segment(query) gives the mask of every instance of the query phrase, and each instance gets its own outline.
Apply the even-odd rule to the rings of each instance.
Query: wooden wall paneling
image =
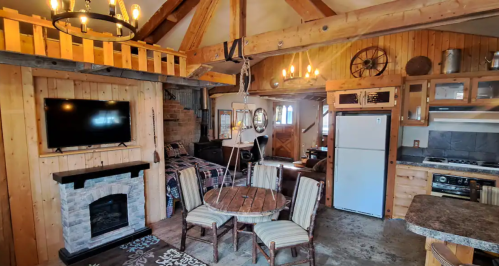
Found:
[[[141,149],[129,149],[129,160],[132,161],[137,161],[142,160],[142,158]]]
[[[59,32],[59,36],[60,42],[59,40],[60,50],[60,54],[62,59],[74,60],[73,59],[73,47],[72,36],[68,34],[62,33],[64,32]]]
[[[12,20],[8,19],[3,19],[4,23],[4,28],[3,26],[5,37],[5,48],[7,51],[20,52],[21,52],[21,39],[19,26],[19,22],[17,21]],[[14,13],[18,13],[18,11],[4,7],[3,10],[7,12]]]
[[[11,216],[10,210],[8,188],[6,168],[4,148],[3,142],[2,127],[0,122],[0,265],[11,266],[15,266],[14,240],[13,239]]]
[[[34,54],[36,55],[40,55],[45,56],[46,54],[46,48],[44,34],[44,29],[41,27],[43,26],[33,25],[33,38]],[[41,18],[40,16],[34,15],[32,16],[35,18]]]
[[[37,98],[37,93],[35,89],[31,68],[22,67],[23,90],[25,119],[26,127],[26,136],[28,151],[29,172],[31,181],[33,208],[38,256],[38,262],[41,263],[48,261],[48,251],[46,243],[46,230],[44,208],[43,209],[44,200],[42,196],[42,188],[44,180],[41,179],[39,168],[39,142],[46,139],[45,126],[41,127],[37,120],[43,118],[41,121],[44,126],[44,113],[43,109],[37,111],[37,101],[43,108],[43,98]],[[35,83],[38,88],[39,85],[39,95],[43,97],[46,93],[47,78],[37,78]],[[42,129],[39,132],[38,128]]]
[[[488,51],[487,56],[488,60],[491,60],[494,52],[499,50],[497,50],[498,43],[497,38],[491,37],[489,37],[488,40]],[[484,60],[484,64],[486,65],[486,70],[488,70],[488,68],[489,64],[485,61]],[[485,60],[485,58],[483,59]]]
[[[159,154],[160,158],[160,162],[155,164],[159,165],[158,166],[158,185],[157,189],[160,190],[156,192],[159,198],[159,208],[156,212],[158,213],[160,220],[166,218],[166,211],[167,206],[166,199],[166,178],[164,168],[165,170],[164,145],[164,135],[161,129],[163,128],[163,83],[155,83],[156,95],[155,111],[156,133],[156,144],[155,149]]]
[[[400,33],[402,34],[402,38],[400,54],[400,59],[401,63],[400,68],[400,73],[404,76],[406,76],[406,72],[405,68],[407,63],[410,58],[409,57],[408,51],[409,45],[409,32],[403,32],[405,33]]]
[[[75,82],[74,80],[74,98],[77,99],[84,99],[83,96],[83,81],[76,80]]]
[[[414,47],[413,56],[421,56],[422,36],[422,31],[420,30],[416,30],[414,34]]]
[[[428,55],[428,47],[429,35],[429,31],[427,30],[422,30],[421,33],[421,55],[427,57]]]
[[[59,172],[59,158],[57,157],[40,158],[40,176],[42,183],[42,192],[46,235],[46,242],[49,260],[57,259],[59,249],[63,247],[61,219],[60,203],[60,199],[58,183],[52,179],[52,173]]]
[[[472,52],[471,67],[470,71],[474,72],[479,70],[480,58],[480,36],[473,35],[472,38],[473,42],[472,43]]]
[[[415,33],[414,31],[410,31],[408,34],[408,41],[407,56],[408,60],[409,60],[414,57],[415,57],[414,53],[415,37]]]
[[[397,62],[395,61],[397,60],[396,55],[396,45],[397,35],[395,34],[393,34],[389,36],[389,43],[387,44],[389,60],[388,66],[387,67],[387,73],[385,69],[385,73],[387,74],[394,74],[396,73],[395,70]]]
[[[456,38],[456,42],[455,46],[457,49],[461,49],[461,55],[462,53],[461,62],[461,68],[460,66],[461,72],[464,72],[465,51],[465,34],[459,33],[458,33]]]
[[[18,266],[29,266],[38,264],[38,257],[35,228],[33,213],[33,203],[31,195],[31,182],[29,172],[25,166],[28,165],[28,149],[26,141],[26,130],[24,118],[24,108],[21,67],[16,66],[0,65],[0,78],[2,85],[0,88],[0,105],[5,153],[10,155],[6,157],[6,168],[9,192],[12,222],[16,259]]]
[[[441,72],[441,68],[440,64],[442,59],[442,44],[441,40],[442,36],[442,32],[438,31],[436,31],[435,34],[435,45],[434,54],[433,67],[432,74],[438,74]]]
[[[480,39],[480,45],[479,64],[479,71],[484,71],[488,70],[487,63],[486,65],[485,57],[489,57],[489,46],[488,48],[489,41],[489,37],[481,36]]]
[[[90,63],[94,63],[95,59],[94,58],[94,41],[89,39],[82,39],[83,53],[83,61],[86,62]]]
[[[432,68],[429,74],[433,73],[433,66],[435,55],[435,51],[436,35],[436,31],[432,30],[429,30],[428,35],[428,57],[431,60],[432,64]]]
[[[395,57],[394,55],[395,61],[395,74],[400,74],[405,66],[402,61],[402,55],[403,35],[402,33],[397,33],[396,36],[396,44]]]
[[[46,130],[45,123],[45,112],[43,108],[44,104],[44,99],[49,97],[49,93],[48,78],[40,77],[36,77],[35,80],[35,100],[37,111],[36,109],[36,114],[38,130],[37,132],[38,136],[38,143],[39,151],[48,152],[49,150],[47,146],[47,142],[41,140],[47,140]],[[53,79],[51,79],[52,87],[56,87]]]

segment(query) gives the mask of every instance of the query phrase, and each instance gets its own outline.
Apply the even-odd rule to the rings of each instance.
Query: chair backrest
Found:
[[[310,178],[306,177],[301,177],[301,173],[299,173],[296,181],[295,190],[293,194],[293,199],[290,216],[291,220],[306,230],[310,230],[313,231],[313,223],[319,202],[323,186],[323,182],[319,182]]]
[[[265,151],[266,146],[268,142],[269,137],[266,135],[262,136],[257,137],[254,141],[254,144],[250,152],[253,154],[253,160],[254,162],[259,161],[262,159],[262,156]],[[258,146],[260,146],[261,154],[258,148]],[[257,141],[258,139],[258,143],[257,145]]]
[[[177,172],[178,181],[181,192],[181,200],[184,207],[187,212],[188,212],[199,206],[203,204],[201,196],[200,187],[197,170],[195,167],[191,167]]]
[[[279,168],[274,166],[266,165],[259,165],[255,165],[253,170],[253,174],[249,173],[250,179],[250,186],[254,187],[265,188],[280,191],[282,179],[283,165],[281,164]]]
[[[481,191],[480,192],[480,202],[484,204],[499,206],[499,188],[495,187],[487,186],[483,186]]]

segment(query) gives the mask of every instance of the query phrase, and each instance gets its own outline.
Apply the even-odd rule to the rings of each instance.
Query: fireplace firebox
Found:
[[[91,237],[95,237],[120,228],[125,227],[129,225],[128,220],[127,194],[112,194],[99,199],[93,202],[89,205],[90,211],[91,233]]]

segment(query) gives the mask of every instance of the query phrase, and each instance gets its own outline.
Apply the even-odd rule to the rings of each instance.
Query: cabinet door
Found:
[[[359,108],[363,105],[361,100],[363,91],[361,90],[351,90],[347,91],[335,92],[335,102],[334,104],[335,108]]]
[[[425,79],[424,81],[414,81],[406,82],[403,93],[403,115],[402,126],[428,126],[427,119],[428,112],[427,103],[427,93],[428,83]]]
[[[393,212],[393,218],[404,218],[413,199],[414,195],[424,194],[428,194],[428,171],[414,170],[404,166],[397,166],[396,170],[395,185],[394,201]]]
[[[471,102],[478,104],[499,104],[499,77],[490,77],[472,78],[472,89]]]
[[[394,97],[395,93],[395,87],[384,87],[386,88],[382,88],[366,89],[365,91],[363,99],[363,106],[366,107],[392,107],[395,105],[395,101]]]
[[[454,105],[465,104],[469,103],[469,99],[470,89],[469,91],[470,79],[468,78],[451,78],[447,79],[434,79],[430,81],[430,103],[435,104],[447,104]]]

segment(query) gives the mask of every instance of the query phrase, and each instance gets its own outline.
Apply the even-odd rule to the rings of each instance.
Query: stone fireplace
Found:
[[[61,205],[63,232],[65,247],[60,253],[61,258],[67,265],[75,261],[67,262],[68,257],[80,256],[76,261],[95,254],[99,248],[103,252],[102,247],[112,243],[115,247],[117,242],[125,243],[140,236],[150,234],[150,229],[145,226],[144,170],[121,173],[109,175],[110,171],[102,171],[102,177],[98,177],[99,171],[93,171],[86,177],[73,176],[73,183],[70,177],[55,178],[57,174],[65,174],[69,172],[54,173],[54,179],[59,182]],[[82,257],[84,253],[89,253]]]

